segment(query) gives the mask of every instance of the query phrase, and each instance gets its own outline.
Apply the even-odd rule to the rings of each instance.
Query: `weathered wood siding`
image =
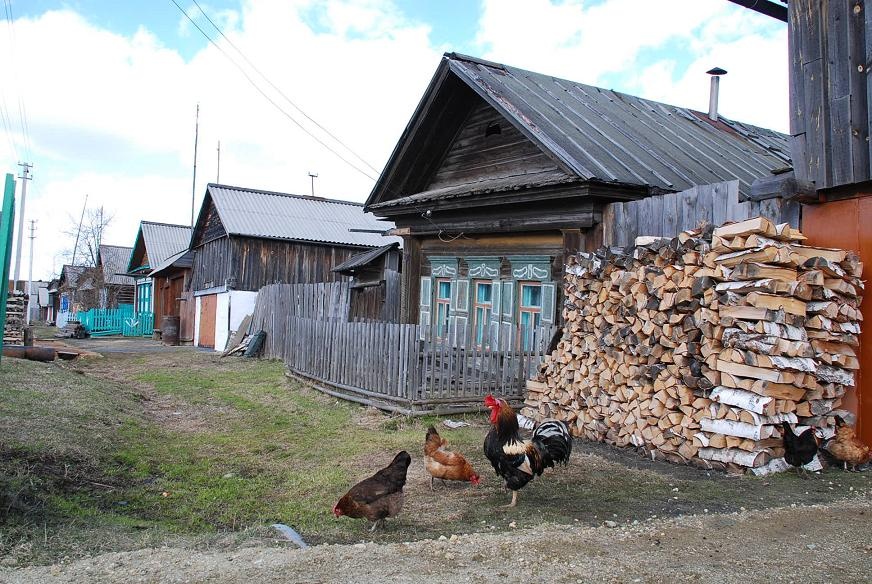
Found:
[[[642,200],[622,203],[611,203],[605,207],[603,215],[603,245],[631,246],[637,236],[650,236],[675,237],[683,230],[697,228],[702,221],[718,225],[730,221],[737,221],[762,215],[778,223],[787,222],[799,229],[800,209],[799,203],[776,198],[760,201],[739,202],[738,180],[710,185],[701,185],[685,191],[647,198]]]
[[[482,100],[472,110],[447,153],[441,166],[425,190],[429,190],[450,186],[474,183],[486,178],[499,178],[546,171],[558,171],[557,165],[492,107]]]
[[[195,248],[192,272],[192,290],[197,291],[225,285],[226,281],[231,276],[231,259],[232,247],[229,237],[222,237]]]
[[[363,249],[277,240],[236,237],[221,237],[195,249],[193,269],[193,290],[201,290],[231,284],[235,289],[255,291],[266,285],[276,283],[310,283],[336,281],[344,278],[332,272],[332,268]]]
[[[789,4],[790,82],[790,125],[793,138],[791,153],[797,179],[815,182],[818,190],[870,180],[870,127],[872,123],[869,106],[872,96],[872,81],[867,70],[872,56],[872,7],[864,0],[839,1],[791,0]]]
[[[210,196],[205,203],[205,207],[201,213],[195,230],[196,234],[195,239],[192,244],[192,248],[222,237],[226,237],[227,233],[222,223],[218,212]]]
[[[243,290],[257,290],[265,285],[273,283],[312,283],[337,281],[345,278],[331,271],[333,267],[344,261],[366,248],[356,248],[262,239],[231,237],[231,277],[237,278],[236,289]]]

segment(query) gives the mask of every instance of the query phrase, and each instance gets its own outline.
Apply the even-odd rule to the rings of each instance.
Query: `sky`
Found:
[[[32,180],[28,182],[24,218],[36,220],[33,279],[47,279],[61,271],[63,252],[74,243],[62,233],[75,226],[86,199],[88,208],[102,207],[113,217],[102,242],[132,247],[140,220],[190,224],[193,202],[197,212],[209,182],[297,194],[315,195],[364,202],[445,52],[453,51],[672,104],[707,111],[709,83],[706,71],[717,65],[730,72],[722,79],[719,111],[731,119],[788,132],[788,71],[786,24],[720,0],[200,0],[5,0],[0,25],[0,172],[20,174],[19,162],[33,163]],[[196,183],[193,174],[196,107],[200,106]],[[29,246],[26,227],[20,276],[27,279]]]

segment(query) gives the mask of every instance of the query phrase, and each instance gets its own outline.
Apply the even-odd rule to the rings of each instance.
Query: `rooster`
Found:
[[[484,441],[484,453],[492,465],[496,473],[506,481],[506,487],[512,491],[512,499],[509,508],[517,505],[518,491],[536,476],[540,476],[545,468],[552,467],[557,463],[567,463],[572,449],[572,440],[567,426],[564,422],[556,420],[546,420],[535,429],[530,440],[522,440],[519,434],[519,427],[516,414],[506,401],[487,395],[483,403],[491,410],[490,421],[492,427]]]
[[[784,459],[789,464],[796,467],[798,475],[803,466],[813,461],[818,449],[818,436],[815,428],[809,427],[798,435],[794,433],[788,422],[782,422],[784,448],[785,450]]]
[[[459,453],[446,450],[447,441],[440,436],[434,427],[430,426],[427,431],[424,448],[425,460],[425,467],[430,476],[430,488],[434,491],[434,477],[443,480],[468,481],[475,485],[479,485],[480,479],[468,461]]]
[[[364,517],[373,523],[371,531],[386,518],[395,516],[401,511],[403,504],[403,490],[406,480],[408,468],[411,462],[411,456],[405,451],[400,451],[388,466],[380,470],[372,476],[354,485],[337,503],[333,509],[333,513],[337,518],[344,515],[353,518],[359,518]]]
[[[872,449],[859,441],[856,436],[854,430],[840,417],[836,415],[836,432],[833,438],[829,441],[825,447],[835,459],[843,463],[847,472],[849,464],[853,470],[857,470],[857,466],[870,462],[872,458]]]

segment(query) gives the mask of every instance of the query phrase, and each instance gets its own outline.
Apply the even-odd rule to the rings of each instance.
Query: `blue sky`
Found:
[[[217,141],[221,141],[221,182],[284,192],[309,192],[309,172],[317,172],[316,195],[364,201],[378,171],[348,166],[300,129],[289,116],[352,161],[357,154],[378,170],[383,166],[445,51],[455,51],[678,105],[706,109],[708,80],[704,72],[717,64],[730,72],[722,84],[721,111],[730,118],[787,131],[786,25],[721,0],[443,0],[203,0],[199,4],[267,79],[262,79],[210,26],[191,0],[177,0],[283,111],[271,105],[228,59],[191,26],[171,0],[128,2],[101,0],[12,0],[14,26],[0,20],[0,72],[6,81],[0,88],[0,102],[11,123],[0,126],[0,158],[5,172],[16,172],[19,159],[35,163],[24,216],[38,220],[34,274],[44,278],[61,269],[61,250],[71,245],[60,234],[80,211],[86,193],[90,206],[101,205],[114,216],[105,243],[132,245],[140,219],[184,223],[190,218],[194,110],[200,104],[200,130],[196,200],[201,200],[207,182],[217,179]],[[296,111],[284,95],[341,140],[340,145]],[[26,133],[18,112],[26,111]]]

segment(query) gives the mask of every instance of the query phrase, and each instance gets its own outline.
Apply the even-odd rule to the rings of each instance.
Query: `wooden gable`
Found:
[[[211,196],[207,193],[207,197],[202,208],[195,227],[191,245],[192,249],[203,245],[211,241],[227,236],[226,230],[221,220],[217,209]]]
[[[478,183],[485,180],[550,172],[562,172],[558,165],[513,125],[498,111],[479,97],[477,104],[472,107],[454,139],[450,144],[441,163],[427,184],[426,191],[449,187]]]
[[[149,262],[144,239],[141,227],[140,228],[136,239],[128,266],[127,265],[128,272],[133,272],[138,270],[141,268],[149,267]]]

